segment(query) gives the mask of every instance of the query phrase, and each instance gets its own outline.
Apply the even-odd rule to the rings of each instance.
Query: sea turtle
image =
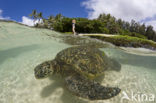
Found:
[[[107,70],[109,67],[109,60],[105,53],[97,48],[90,47],[86,46],[76,46],[74,47],[66,48],[57,54],[54,60],[44,62],[35,67],[34,72],[35,72],[35,76],[37,79],[44,78],[57,73],[61,74],[65,79],[65,83],[68,90],[74,94],[80,97],[86,98],[92,100],[99,100],[108,99],[115,96],[120,93],[121,90],[117,87],[104,87],[94,80],[94,78],[99,76],[103,74],[105,70]]]

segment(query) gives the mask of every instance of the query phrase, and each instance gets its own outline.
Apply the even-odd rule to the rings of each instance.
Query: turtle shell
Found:
[[[76,47],[71,47],[63,50],[56,55],[55,59],[58,63],[59,65],[63,64],[70,65],[70,69],[73,69],[76,73],[80,73],[79,74],[91,79],[94,79],[95,77],[100,75],[104,73],[105,70],[109,67],[108,62],[109,62],[108,58],[103,51],[99,50],[98,48],[94,48],[86,46],[74,46]],[[64,69],[69,69],[69,65],[68,67],[67,65],[68,68],[61,68]]]

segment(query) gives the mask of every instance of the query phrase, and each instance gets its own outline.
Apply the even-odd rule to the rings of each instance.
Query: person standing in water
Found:
[[[76,20],[74,18],[72,21],[72,30],[74,35],[76,35],[75,28]]]

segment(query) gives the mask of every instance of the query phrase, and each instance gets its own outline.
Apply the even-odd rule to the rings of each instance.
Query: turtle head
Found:
[[[45,78],[49,76],[54,74],[54,65],[56,65],[56,62],[54,61],[48,61],[44,62],[36,66],[34,70],[35,76],[38,80],[39,79]]]

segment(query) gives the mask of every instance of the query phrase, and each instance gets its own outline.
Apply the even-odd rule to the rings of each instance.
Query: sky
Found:
[[[117,18],[120,18],[127,21],[131,21],[133,19],[138,22],[143,23],[147,25],[152,25],[156,31],[156,1],[154,0],[0,0],[0,19],[6,19],[15,20],[15,21],[30,25],[33,25],[33,20],[28,17],[28,15],[33,11],[31,10],[35,9],[39,12],[42,12],[44,17],[47,17],[52,14],[55,15],[59,13],[60,13],[65,16],[70,17],[85,17],[91,19],[98,18],[99,14],[104,13],[108,14],[109,13]]]

